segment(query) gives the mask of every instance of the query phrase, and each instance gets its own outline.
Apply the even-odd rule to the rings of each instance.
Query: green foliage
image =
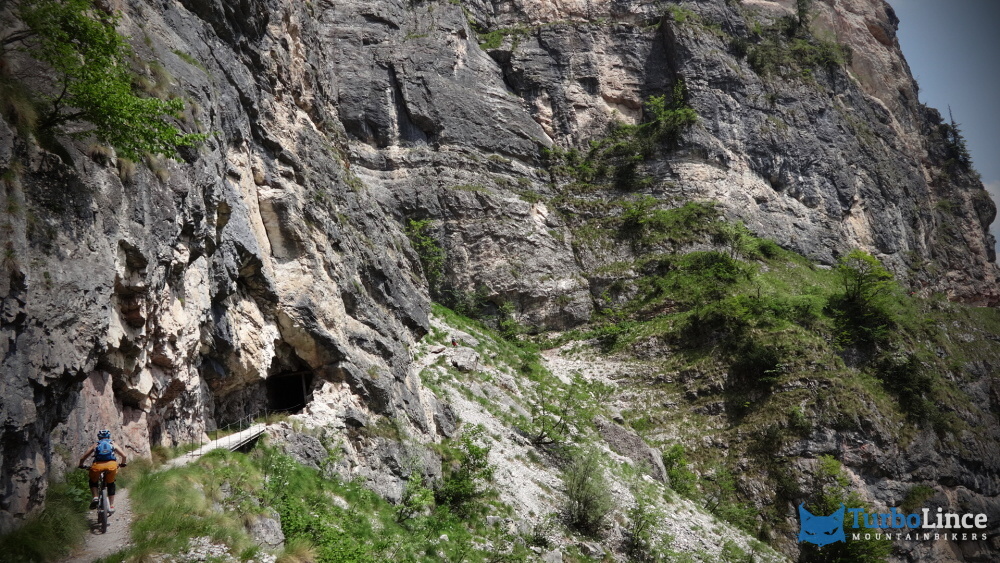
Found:
[[[779,18],[771,25],[754,27],[755,44],[744,47],[747,61],[755,72],[763,76],[774,74],[789,76],[810,77],[814,70],[824,69],[831,72],[842,66],[850,63],[852,59],[850,46],[814,37],[809,32],[808,25],[810,17],[811,0],[797,0],[797,15]]]
[[[433,232],[433,223],[431,219],[416,220],[410,219],[406,228],[406,233],[422,265],[426,279],[432,292],[439,292],[443,278],[446,255]]]
[[[585,155],[576,149],[563,150],[557,147],[541,149],[542,156],[547,162],[553,178],[569,178],[579,183],[610,182],[620,190],[632,190],[646,186],[649,182],[638,175],[639,165],[662,147],[671,148],[680,140],[681,134],[698,120],[697,114],[686,102],[686,88],[683,81],[677,80],[669,98],[664,95],[651,97],[647,100],[645,116],[646,121],[637,125],[613,124],[605,138],[591,142],[589,149]]]
[[[415,518],[426,513],[434,507],[434,490],[425,486],[423,482],[422,477],[416,474],[411,474],[409,478],[400,502],[396,507],[396,522],[402,523]]]
[[[712,202],[687,202],[682,206],[671,209],[656,209],[661,201],[651,196],[643,196],[633,201],[627,201],[622,204],[621,225],[620,230],[623,236],[632,241],[634,247],[651,247],[667,241],[675,245],[691,243],[707,233],[712,233],[721,223],[717,221],[718,211]]]
[[[796,15],[799,28],[804,29],[808,27],[811,16],[812,0],[796,0]]]
[[[198,59],[191,55],[183,51],[176,49],[172,50],[172,52],[184,61],[189,64],[196,67],[205,72],[207,72],[206,68]]]
[[[614,505],[612,496],[606,482],[598,453],[593,450],[575,452],[563,473],[563,480],[567,498],[565,510],[567,521],[572,528],[586,535],[597,536],[601,531]]]
[[[748,553],[739,547],[736,543],[731,540],[728,540],[724,542],[721,552],[721,559],[726,563],[756,563],[757,560],[752,553]]]
[[[38,112],[30,93],[21,82],[8,74],[6,68],[0,65],[0,115],[21,135],[27,135],[37,127],[38,117]]]
[[[893,280],[892,274],[882,266],[878,259],[863,251],[855,249],[838,261],[836,271],[842,283],[844,292],[830,299],[830,308],[837,318],[840,328],[838,338],[842,343],[880,343],[888,337],[889,330],[895,325],[895,304],[892,298],[898,287]]]
[[[198,462],[182,468],[156,473],[146,470],[137,475],[131,462],[128,473],[133,482],[128,483],[134,518],[131,544],[109,559],[116,561],[145,559],[154,553],[175,553],[184,549],[191,538],[206,536],[238,553],[253,546],[243,526],[244,518],[261,513],[263,477],[244,455],[218,451],[202,457]],[[229,510],[222,513],[215,508],[215,502]]]
[[[462,561],[481,563],[488,561],[519,561],[521,552],[517,539],[506,535],[500,530],[488,528],[480,511],[464,510],[462,515],[456,514],[447,504],[434,506],[433,496],[417,471],[412,474],[400,505],[394,507],[358,482],[344,482],[336,478],[325,477],[318,471],[299,465],[289,457],[273,449],[258,447],[249,458],[255,471],[266,475],[266,484],[250,488],[263,504],[278,511],[288,547],[281,561],[314,561],[318,563],[357,563],[401,561],[413,562]],[[474,430],[465,436],[469,441],[447,451],[446,471],[461,472],[454,464],[474,466],[484,459],[483,446],[477,443],[479,432]],[[455,489],[464,493],[478,488],[457,484],[465,477],[457,477]],[[470,473],[484,476],[482,466]],[[237,458],[248,459],[240,454],[225,454]],[[443,535],[448,536],[448,541],[438,540]]]
[[[479,425],[465,431],[459,441],[457,448],[450,451],[451,459],[446,459],[444,466],[444,478],[434,492],[434,497],[438,504],[446,505],[459,514],[468,514],[473,503],[484,496],[487,492],[485,488],[493,477],[493,468],[489,465],[488,458],[490,448],[486,443],[485,430]]]
[[[523,333],[523,328],[517,321],[514,315],[514,305],[511,301],[506,301],[498,308],[497,319],[497,327],[501,337],[507,340],[512,341],[517,340],[519,334]]]
[[[17,2],[15,9],[29,31],[18,38],[30,55],[54,70],[56,83],[38,99],[46,108],[38,123],[43,129],[58,129],[70,122],[88,122],[93,128],[73,133],[78,138],[93,136],[99,141],[115,147],[119,154],[134,160],[147,153],[176,156],[178,147],[195,145],[206,137],[199,134],[183,134],[171,122],[171,118],[183,109],[183,101],[139,97],[132,91],[132,72],[128,64],[133,52],[125,39],[115,29],[119,16],[105,14],[95,9],[89,0],[41,0]]]
[[[839,462],[831,456],[821,455],[817,461],[817,468],[814,475],[811,498],[804,505],[812,514],[823,515],[833,514],[843,504],[847,509],[860,508],[870,512],[870,507],[863,501],[858,493],[850,489],[850,482]],[[874,539],[874,534],[868,539],[854,540],[846,521],[850,514],[848,511],[845,515],[846,542],[837,542],[821,548],[807,542],[801,543],[799,561],[813,563],[884,563],[892,551],[892,541],[885,539]]]
[[[41,562],[56,560],[67,554],[72,546],[83,539],[87,529],[86,513],[90,497],[85,471],[71,471],[67,474],[65,482],[51,484],[46,495],[44,509],[16,530],[0,537],[0,552],[7,561]]]
[[[654,280],[655,293],[666,296],[679,303],[683,303],[697,308],[726,297],[737,284],[750,278],[752,270],[749,266],[717,251],[695,251],[672,258],[669,262],[668,270],[665,274]]]
[[[639,479],[630,485],[636,503],[627,510],[628,525],[625,530],[625,551],[631,561],[639,563],[660,561],[664,560],[664,550],[659,546],[653,533],[657,524],[661,522],[666,515],[658,507],[655,502],[654,490]]]
[[[667,474],[670,487],[676,492],[682,496],[689,498],[694,498],[697,494],[697,476],[694,472],[690,470],[684,446],[680,444],[675,444],[662,453],[662,458]]]
[[[484,50],[490,50],[500,48],[507,37],[514,37],[515,44],[521,37],[525,37],[531,32],[530,28],[523,26],[518,26],[510,28],[504,28],[488,31],[480,24],[470,19],[470,25],[478,36],[480,48]]]
[[[932,394],[935,378],[923,365],[917,356],[909,354],[886,354],[879,358],[874,364],[875,375],[885,382],[887,390],[896,396],[900,409],[909,416],[911,420],[919,425],[924,425],[934,422],[937,414],[937,407],[928,397]]]
[[[908,490],[900,505],[900,512],[909,514],[918,511],[926,501],[933,497],[936,493],[935,489],[926,485],[916,485]]]
[[[943,148],[944,161],[943,166],[947,172],[954,173],[969,172],[974,173],[972,158],[958,123],[951,118],[950,122],[939,124],[936,131],[934,131],[931,138],[938,141]]]
[[[720,518],[739,528],[752,533],[759,513],[751,506],[740,501],[738,496],[735,477],[730,470],[720,464],[716,464],[708,470],[702,480],[703,501],[706,508]]]

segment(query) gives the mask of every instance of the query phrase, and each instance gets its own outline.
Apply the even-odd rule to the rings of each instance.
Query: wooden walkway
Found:
[[[256,424],[248,428],[239,432],[217,439],[202,446],[197,449],[180,456],[169,461],[162,466],[160,470],[167,470],[176,467],[184,466],[205,454],[216,449],[228,449],[232,451],[236,450],[257,438],[265,431],[266,424]]]

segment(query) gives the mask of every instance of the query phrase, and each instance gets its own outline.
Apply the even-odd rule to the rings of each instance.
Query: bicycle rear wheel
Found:
[[[102,534],[106,532],[108,526],[109,512],[109,503],[103,487],[102,487],[99,498],[98,519],[99,526]]]

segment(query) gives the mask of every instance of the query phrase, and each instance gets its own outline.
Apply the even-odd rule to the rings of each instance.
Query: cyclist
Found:
[[[89,483],[92,495],[90,509],[97,509],[99,480],[102,472],[104,472],[104,481],[107,486],[107,492],[110,505],[110,512],[115,513],[115,496],[116,488],[115,481],[119,464],[115,454],[121,458],[121,466],[125,466],[127,457],[123,451],[112,443],[110,430],[103,429],[98,432],[98,442],[93,446],[80,458],[79,467],[85,468],[85,460],[93,454],[94,460],[89,469]]]

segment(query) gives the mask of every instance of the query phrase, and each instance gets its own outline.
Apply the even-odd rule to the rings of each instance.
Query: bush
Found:
[[[739,501],[737,493],[735,476],[730,471],[719,463],[709,470],[702,480],[705,506],[712,513],[731,524],[748,532],[752,531],[759,513],[751,506]]]
[[[593,450],[575,452],[563,474],[563,479],[567,497],[565,512],[568,524],[579,532],[589,536],[597,536],[602,530],[613,507],[613,500],[603,472],[598,453]]]
[[[850,481],[844,472],[840,463],[830,455],[824,455],[819,458],[813,481],[813,496],[804,503],[808,511],[816,515],[828,515],[839,509],[842,503],[847,509],[860,508],[869,511],[871,510],[856,492],[849,490]],[[800,562],[807,563],[884,563],[892,551],[892,541],[885,539],[854,540],[851,534],[845,531],[846,541],[832,543],[821,548],[808,542],[800,543]]]
[[[458,447],[449,452],[451,459],[444,464],[445,476],[434,492],[434,497],[438,504],[443,504],[460,514],[468,514],[472,503],[486,493],[484,486],[493,479],[493,468],[489,466],[488,459],[490,447],[484,444],[484,429],[479,425],[466,430],[460,440]]]
[[[682,496],[689,498],[694,498],[697,493],[697,477],[695,473],[689,469],[684,446],[679,444],[675,444],[662,453],[662,460],[667,473],[670,488]]]
[[[900,504],[900,511],[904,513],[913,513],[920,509],[924,502],[933,497],[936,493],[935,489],[926,485],[917,485],[908,490],[904,498]]]
[[[176,156],[178,147],[194,145],[204,140],[205,134],[183,134],[169,122],[173,116],[184,109],[181,99],[168,100],[138,97],[133,91],[132,76],[129,61],[133,53],[125,38],[115,30],[120,15],[107,15],[96,10],[91,0],[37,0],[29,2],[23,0],[14,4],[16,13],[27,29],[6,38],[5,42],[22,42],[30,55],[54,71],[56,83],[40,99],[47,110],[39,119],[38,125],[45,129],[58,129],[67,123],[89,122],[94,128],[72,133],[75,138],[95,137],[99,142],[110,144],[123,156],[135,160],[145,153],[163,154],[172,157]],[[40,67],[38,76],[46,76]]]
[[[878,259],[863,251],[856,249],[839,260],[836,270],[844,289],[843,293],[830,298],[828,308],[837,321],[838,339],[841,343],[879,344],[885,341],[896,324],[896,312],[899,308],[898,303],[893,302],[899,286],[893,281],[892,274],[882,266]]]
[[[432,232],[433,223],[431,219],[417,220],[410,219],[406,228],[406,233],[413,247],[417,254],[423,269],[425,277],[432,292],[438,292],[443,278],[446,255]]]
[[[936,410],[934,402],[927,397],[931,395],[935,378],[923,365],[915,355],[884,355],[876,361],[874,368],[876,376],[886,383],[886,389],[895,395],[902,411],[913,421],[923,426],[935,418]]]
[[[705,202],[687,202],[683,206],[671,209],[656,209],[660,202],[652,196],[644,196],[636,200],[623,202],[622,208],[620,233],[622,237],[630,240],[634,247],[655,245],[665,241],[675,244],[686,244],[704,238],[707,233],[711,233],[719,228],[717,209],[713,203]]]
[[[630,190],[647,185],[650,180],[639,177],[639,165],[661,147],[670,148],[678,142],[682,133],[698,121],[697,113],[686,103],[686,91],[683,81],[677,81],[669,98],[665,95],[649,97],[646,104],[645,122],[637,125],[618,123],[612,124],[605,138],[592,142],[585,156],[576,149],[542,148],[541,152],[553,177],[567,177],[581,183],[588,183],[609,179],[617,189]]]
[[[625,531],[625,550],[631,561],[638,562],[647,562],[662,561],[663,557],[653,533],[658,522],[663,521],[664,515],[654,502],[654,491],[638,480],[631,488],[636,503],[627,510],[628,524]]]

